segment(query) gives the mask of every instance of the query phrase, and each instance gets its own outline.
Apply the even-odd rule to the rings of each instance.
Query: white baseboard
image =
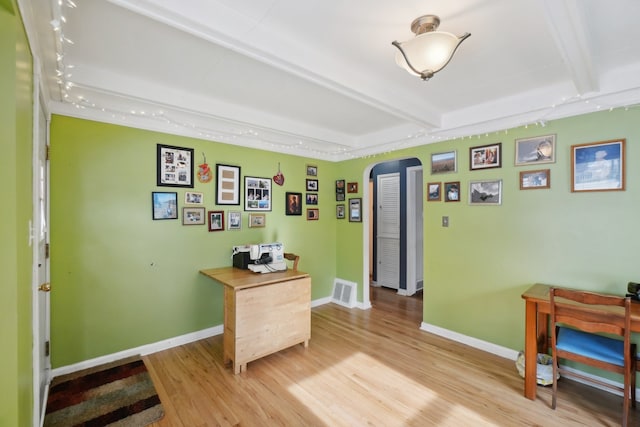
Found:
[[[133,356],[149,354],[164,350],[214,336],[219,335],[223,333],[223,325],[219,325],[207,329],[171,338],[165,340],[118,352],[73,364],[53,369],[52,372],[52,378],[107,363]]]
[[[519,352],[508,348],[461,334],[436,326],[422,322],[420,329],[451,340],[456,341],[501,357],[516,361]],[[574,371],[586,377],[622,388],[624,384],[571,368],[564,366],[562,367],[569,371]],[[622,393],[587,380],[571,377],[571,380],[594,387],[598,389],[622,396]],[[637,399],[635,400],[640,401],[640,388],[636,388]]]
[[[52,372],[52,378],[74,372],[108,363],[129,357],[140,355],[145,355],[154,353],[214,336],[223,334],[224,329],[224,325],[218,325],[213,327],[171,338],[157,342],[107,355],[102,356],[73,364],[53,369]],[[311,307],[316,307],[331,302],[331,296],[311,301]]]
[[[420,329],[451,340],[465,344],[470,346],[511,360],[516,361],[519,352],[517,351],[469,336],[468,336],[446,329],[433,325],[422,322]]]

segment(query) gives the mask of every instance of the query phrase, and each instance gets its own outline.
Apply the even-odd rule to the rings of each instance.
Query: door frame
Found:
[[[39,289],[42,279],[39,273],[39,266],[40,254],[39,250],[40,230],[40,225],[43,219],[40,210],[40,150],[48,146],[50,114],[45,103],[42,99],[42,91],[40,74],[35,71],[34,76],[33,107],[32,175],[33,205],[30,242],[32,247],[32,336],[32,363],[33,383],[32,387],[33,397],[33,413],[32,418],[34,426],[41,426],[43,422],[51,375],[50,355],[45,357],[44,367],[41,363],[44,347],[40,341],[41,333],[44,333],[44,341],[50,341],[50,299],[47,293],[45,300],[44,314],[39,311],[41,291]],[[49,201],[50,197],[49,174],[49,161],[47,157],[45,168],[46,189],[44,189],[46,204],[46,208],[44,221],[45,227],[45,243],[49,244]],[[50,271],[49,258],[45,256],[44,283],[50,283]],[[41,391],[41,385],[44,381],[45,385],[42,402],[40,401]],[[41,330],[41,321],[45,321],[44,331]],[[36,60],[34,60],[34,70],[38,69]],[[41,123],[41,112],[45,123]]]
[[[372,219],[369,214],[363,215],[362,222],[363,222],[362,245],[362,298],[361,309],[369,309],[372,307],[370,299],[369,280],[370,246],[372,243],[368,230],[370,229]],[[385,162],[415,158],[419,159],[424,172],[424,164],[417,156],[407,156],[375,162],[368,165],[363,169],[362,182],[369,182],[372,169],[377,165]],[[369,185],[363,185],[363,206],[371,206],[372,196],[372,191]]]
[[[418,219],[416,215],[418,200],[413,196],[416,192],[418,185],[422,186],[422,180],[418,183],[417,176],[418,171],[423,171],[423,166],[413,166],[406,169],[407,176],[406,181],[407,190],[406,211],[406,289],[399,289],[398,293],[402,295],[409,296],[414,295],[417,291],[417,276],[416,272],[417,264],[417,251],[412,250],[416,247],[417,240],[416,237],[416,222]],[[423,202],[422,197],[420,202]]]

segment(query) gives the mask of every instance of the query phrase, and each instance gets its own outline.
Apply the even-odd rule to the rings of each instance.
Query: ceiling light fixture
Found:
[[[460,44],[472,34],[467,33],[459,37],[447,32],[436,31],[440,23],[439,17],[435,15],[424,15],[414,20],[411,25],[411,31],[417,35],[414,39],[400,43],[394,40],[392,44],[400,50],[396,55],[396,63],[412,74],[419,76],[422,80],[427,81],[447,65]]]

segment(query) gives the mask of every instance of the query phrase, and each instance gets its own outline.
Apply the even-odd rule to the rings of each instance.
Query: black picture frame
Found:
[[[239,166],[235,166],[223,164],[216,164],[216,205],[240,205],[241,183],[241,169]]]
[[[189,148],[157,144],[157,186],[194,188],[194,168],[193,164],[194,154],[194,149]]]
[[[349,198],[349,222],[362,222],[362,198]]]
[[[315,192],[319,191],[319,184],[317,179],[306,179],[306,191]]]
[[[302,193],[292,192],[285,192],[285,215],[294,215],[298,216],[302,215],[302,203],[303,205]]]
[[[177,192],[152,192],[152,220],[165,220],[178,219],[177,200]]]
[[[502,168],[502,143],[495,143],[486,145],[473,147],[469,147],[469,154],[470,170],[477,170],[493,168]]]

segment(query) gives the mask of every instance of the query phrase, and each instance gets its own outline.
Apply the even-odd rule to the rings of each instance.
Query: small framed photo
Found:
[[[339,219],[345,219],[345,204],[340,204],[336,205],[336,218]]]
[[[575,145],[571,145],[572,159],[572,183],[571,192],[604,191],[623,191],[625,187],[625,139],[607,141]]]
[[[349,182],[347,185],[347,192],[350,193],[358,193],[358,183],[356,182]]]
[[[250,213],[249,216],[249,228],[260,228],[265,227],[266,223],[266,215],[264,214]]]
[[[362,198],[349,198],[349,222],[362,222],[362,214],[361,210]]]
[[[341,179],[343,180],[336,180],[335,190],[336,196],[336,201],[345,201],[345,180]]]
[[[470,148],[470,170],[486,169],[491,168],[500,168],[502,164],[501,161],[501,147],[502,143],[497,143],[488,145],[473,147]]]
[[[439,201],[442,199],[441,190],[442,185],[441,182],[432,182],[427,184],[427,201]]]
[[[550,189],[550,169],[541,170],[525,171],[520,172],[520,190],[543,189]]]
[[[306,172],[307,176],[314,176],[314,177],[318,175],[318,170],[317,166],[313,165],[307,165],[306,168]]]
[[[201,225],[205,224],[205,207],[183,207],[183,211],[182,224],[185,225]]]
[[[307,210],[307,220],[318,220],[319,218],[319,209],[317,208],[310,208],[308,209]]]
[[[177,202],[177,192],[152,192],[152,219],[156,220],[178,219]]]
[[[318,205],[318,194],[316,193],[306,193],[306,204],[309,205]]]
[[[217,231],[224,231],[224,211],[208,211],[208,226],[210,232]]]
[[[238,211],[230,211],[228,212],[227,221],[227,229],[230,230],[240,230],[241,226],[242,212]]]
[[[285,215],[302,215],[302,193],[286,192],[285,197],[286,198],[285,203],[286,208]]]
[[[534,164],[555,163],[556,134],[528,138],[516,139],[515,142],[515,166]]]
[[[216,174],[217,178],[216,187],[216,205],[240,205],[240,189],[241,185],[240,174],[241,169],[240,167],[221,164],[216,164]]]
[[[245,211],[271,211],[271,178],[264,178],[245,176]]]
[[[437,174],[448,173],[457,171],[457,153],[454,149],[454,151],[432,154],[431,157],[431,174]]]
[[[185,204],[203,204],[203,193],[197,192],[191,192],[187,191],[186,193],[185,191]]]
[[[502,180],[488,180],[486,181],[471,181],[469,184],[469,205],[501,205],[502,187]]]
[[[193,149],[159,144],[157,144],[157,186],[162,186],[185,187],[193,188],[194,184]]]
[[[444,202],[460,202],[460,181],[454,182],[444,182]]]
[[[306,190],[309,191],[317,192],[319,189],[318,180],[316,179],[306,179]]]

